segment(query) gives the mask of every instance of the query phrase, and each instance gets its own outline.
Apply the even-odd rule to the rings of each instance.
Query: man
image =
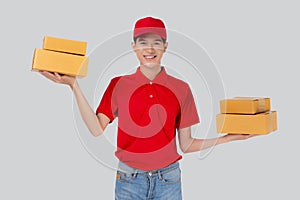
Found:
[[[88,103],[77,82],[75,77],[42,71],[41,74],[55,82],[69,85],[74,93],[81,115],[90,132],[95,136],[101,135],[109,123],[118,117],[118,135],[116,156],[120,161],[116,176],[115,198],[122,200],[163,199],[178,200],[182,199],[181,184],[181,170],[178,162],[182,157],[177,153],[176,140],[176,129],[181,150],[185,153],[193,152],[231,141],[246,139],[252,136],[246,135],[233,135],[229,134],[218,138],[208,139],[194,139],[191,135],[191,126],[200,122],[192,93],[188,84],[167,74],[165,67],[161,66],[161,60],[168,46],[166,29],[162,20],[151,17],[147,17],[137,20],[134,29],[134,40],[131,45],[140,63],[135,73],[113,78],[107,88],[95,113]]]

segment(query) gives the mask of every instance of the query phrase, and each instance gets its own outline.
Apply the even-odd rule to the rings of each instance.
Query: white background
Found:
[[[245,1],[232,0],[226,1],[173,1],[72,1],[30,1],[8,1],[2,4],[0,9],[1,31],[0,43],[1,47],[1,120],[0,151],[0,199],[113,199],[115,171],[103,166],[87,153],[77,136],[73,119],[72,98],[71,90],[66,86],[54,84],[35,72],[31,72],[31,62],[34,48],[41,47],[43,36],[48,35],[88,41],[88,52],[100,43],[114,35],[131,29],[136,19],[150,15],[161,18],[166,22],[167,27],[185,34],[204,46],[207,51],[218,67],[222,75],[228,96],[270,96],[272,109],[278,111],[278,126],[279,130],[269,135],[219,146],[205,159],[199,160],[196,153],[185,155],[181,162],[184,199],[190,200],[195,199],[296,199],[300,197],[298,192],[299,168],[298,121],[299,105],[299,58],[300,34],[299,23],[300,15],[298,2],[290,0],[282,1],[261,0]]]

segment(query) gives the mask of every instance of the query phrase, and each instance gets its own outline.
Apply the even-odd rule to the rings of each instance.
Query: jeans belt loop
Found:
[[[162,179],[162,175],[160,170],[158,170],[158,176],[161,181]]]

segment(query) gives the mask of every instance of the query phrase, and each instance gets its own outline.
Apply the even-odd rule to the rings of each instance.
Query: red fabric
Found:
[[[158,35],[164,39],[166,39],[166,29],[164,24],[162,20],[150,17],[146,17],[146,18],[139,19],[135,24],[134,31],[134,37],[137,37],[143,34],[148,33],[154,33]]]
[[[134,74],[117,77],[112,79],[104,94],[95,113],[103,113],[112,121],[118,116],[118,129],[117,150],[115,154],[121,161],[130,166],[144,170],[151,170],[164,167],[182,158],[177,152],[176,143],[176,129],[184,128],[199,123],[199,118],[191,91],[187,83],[168,75],[163,67],[161,71],[151,82],[138,68]]]

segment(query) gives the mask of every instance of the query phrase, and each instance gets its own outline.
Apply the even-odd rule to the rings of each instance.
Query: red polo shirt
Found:
[[[149,80],[140,70],[139,66],[134,74],[127,75],[116,77],[112,79],[104,94],[96,111],[96,114],[101,113],[105,114],[111,121],[118,117],[118,126],[117,149],[115,154],[119,160],[132,167],[144,170],[151,170],[165,167],[183,157],[177,153],[176,142],[176,129],[184,128],[199,123],[199,119],[195,104],[194,99],[188,84],[167,74],[163,66],[160,72],[153,80]]]

